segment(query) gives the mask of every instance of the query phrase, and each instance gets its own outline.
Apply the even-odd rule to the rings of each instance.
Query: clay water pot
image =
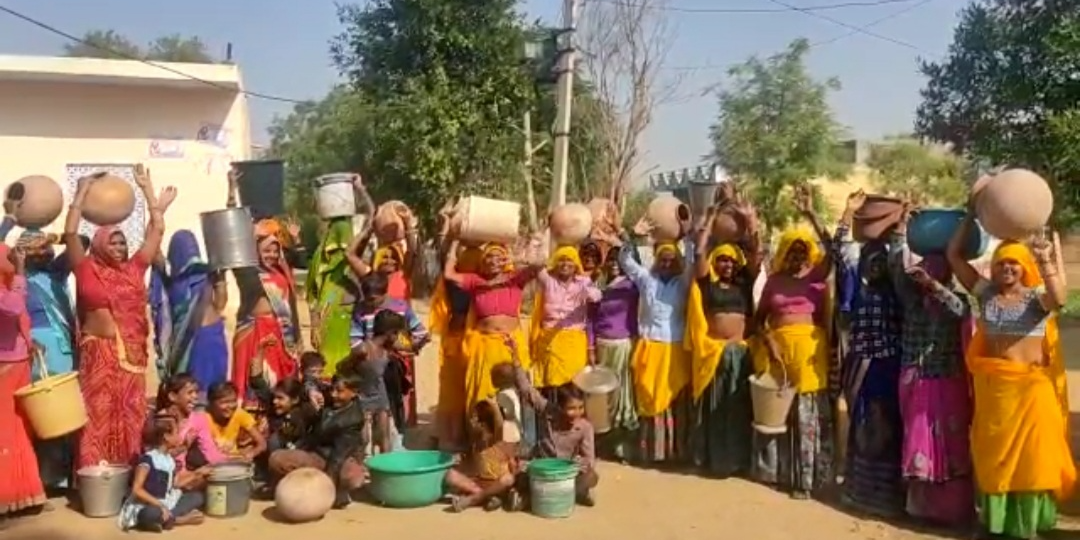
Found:
[[[380,245],[388,245],[404,240],[408,224],[402,218],[402,213],[411,219],[412,211],[405,203],[397,200],[392,200],[379,205],[374,215],[373,222],[373,231]]]
[[[1006,240],[1023,240],[1040,231],[1047,223],[1053,208],[1053,195],[1049,186],[1043,178],[1034,172],[1023,169],[1008,169],[991,177],[979,191],[975,201],[976,215],[987,232],[998,238]]]
[[[738,214],[734,204],[724,204],[719,210],[712,223],[711,234],[711,240],[716,243],[737,242],[745,237],[746,229],[744,221]]]
[[[652,236],[655,242],[673,242],[679,240],[683,235],[685,225],[689,223],[691,216],[690,208],[677,198],[671,195],[660,195],[651,201],[646,212],[646,217],[654,226]]]
[[[618,231],[619,210],[612,200],[605,198],[594,198],[586,204],[591,213],[592,217],[593,230],[600,231],[610,234],[614,234]]]
[[[900,220],[903,214],[903,203],[900,199],[878,195],[868,195],[862,207],[853,215],[853,237],[859,242],[864,242],[882,239],[888,231],[892,229]]]
[[[294,470],[286,475],[276,486],[274,495],[275,509],[280,517],[285,521],[291,523],[301,523],[314,521],[322,518],[332,507],[335,497],[335,487],[333,482],[327,474],[320,470],[308,467]]]
[[[548,218],[548,225],[553,239],[557,245],[577,245],[587,238],[593,227],[593,217],[591,211],[586,205],[578,203],[568,203],[557,207],[552,210]]]
[[[34,175],[21,178],[10,185],[6,190],[5,199],[18,201],[13,217],[19,226],[25,228],[42,228],[53,222],[62,213],[63,203],[63,194],[58,184],[51,178],[41,175]]]
[[[135,192],[131,183],[124,179],[108,173],[99,173],[87,191],[82,211],[82,217],[91,223],[100,226],[107,226],[119,224],[129,217],[134,210],[135,202]]]

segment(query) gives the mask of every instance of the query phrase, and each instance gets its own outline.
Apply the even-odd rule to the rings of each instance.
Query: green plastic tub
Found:
[[[531,509],[533,514],[543,518],[555,519],[569,517],[573,512],[576,502],[576,479],[580,468],[572,461],[563,459],[545,458],[532,461],[528,467],[528,472],[531,496]]]
[[[366,459],[365,464],[370,473],[370,482],[368,489],[372,496],[385,506],[396,508],[416,508],[433,504],[443,497],[444,481],[447,472],[453,465],[453,459],[450,454],[438,451],[423,451],[403,450],[372,456]]]

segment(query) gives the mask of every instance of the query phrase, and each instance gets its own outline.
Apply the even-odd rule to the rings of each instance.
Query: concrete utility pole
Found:
[[[557,113],[554,129],[554,149],[553,178],[551,203],[552,207],[566,203],[567,190],[569,141],[571,125],[571,111],[573,96],[574,75],[576,55],[576,45],[574,36],[576,29],[581,0],[564,0],[562,29],[560,29],[557,72]]]
[[[524,158],[522,166],[522,173],[526,184],[527,192],[527,211],[528,223],[530,232],[536,232],[538,228],[538,220],[532,174],[534,149],[532,143],[531,111],[526,110],[523,117]]]

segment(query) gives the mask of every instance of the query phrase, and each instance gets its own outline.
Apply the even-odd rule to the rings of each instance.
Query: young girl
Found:
[[[595,505],[593,490],[600,480],[595,469],[595,434],[593,426],[585,417],[585,393],[570,382],[555,389],[555,401],[549,401],[530,384],[523,371],[519,371],[518,382],[519,391],[529,399],[544,421],[538,424],[538,443],[534,452],[536,457],[565,459],[574,461],[580,468],[576,481],[576,491],[579,504],[590,507]]]
[[[138,460],[132,483],[131,493],[121,510],[118,523],[122,530],[137,528],[144,531],[157,532],[169,529],[176,525],[191,525],[201,523],[204,517],[199,510],[205,501],[201,491],[182,491],[196,476],[179,469],[173,456],[175,452],[181,451],[183,447],[176,420],[170,416],[157,416],[144,428],[143,439],[147,450]]]
[[[489,511],[496,510],[503,505],[502,497],[514,494],[515,478],[519,471],[516,456],[517,445],[505,442],[503,434],[504,423],[499,407],[488,399],[475,404],[470,413],[469,424],[471,447],[459,464],[448,472],[446,479],[447,486],[453,493],[451,511],[462,512],[470,507],[482,506]],[[516,502],[508,501],[512,507],[517,506]]]
[[[214,443],[208,416],[201,413],[195,413],[196,404],[199,400],[199,390],[196,380],[192,375],[184,373],[173,375],[161,383],[156,401],[158,414],[172,417],[177,423],[181,441],[181,451],[175,456],[180,469],[197,472],[204,477],[209,473],[208,466],[226,460],[225,456]]]
[[[296,379],[286,379],[277,383],[273,389],[272,406],[272,412],[268,420],[269,434],[267,445],[270,452],[281,449],[293,449],[308,434],[313,420],[317,413],[311,404],[305,400],[305,385]]]
[[[266,440],[260,432],[255,417],[239,407],[239,391],[232,382],[223,382],[211,386],[208,392],[208,407],[206,413],[209,417],[211,434],[217,449],[231,459],[239,459],[249,462],[266,450]]]

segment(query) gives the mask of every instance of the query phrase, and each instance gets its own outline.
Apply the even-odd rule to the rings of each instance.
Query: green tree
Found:
[[[964,160],[943,147],[927,145],[911,138],[895,138],[873,146],[867,164],[874,172],[875,185],[882,190],[918,204],[937,203],[951,205],[963,205],[969,189],[963,179],[966,169]]]
[[[332,43],[333,61],[352,87],[381,107],[373,121],[371,166],[379,172],[374,184],[378,193],[404,200],[424,216],[432,216],[445,198],[463,192],[492,196],[514,196],[522,157],[520,119],[532,100],[532,81],[520,62],[525,38],[513,0],[375,0],[364,6],[342,5],[338,15],[346,30]]]
[[[73,57],[116,59],[122,59],[143,58],[143,53],[140,47],[123,36],[112,30],[92,30],[85,33],[81,42],[64,44],[64,56]]]
[[[804,38],[793,41],[782,53],[763,59],[754,57],[728,70],[730,81],[719,93],[719,117],[709,131],[714,148],[711,157],[733,176],[756,205],[765,227],[770,230],[784,226],[795,216],[790,187],[817,177],[844,178],[850,167],[838,158],[837,147],[842,131],[827,102],[828,93],[839,88],[837,79],[815,81],[804,64],[810,44]]]
[[[198,37],[186,37],[176,34],[157,38],[144,49],[124,36],[112,30],[92,30],[85,33],[80,43],[64,44],[64,55],[70,57],[114,59],[140,59],[169,62],[208,63],[215,63],[216,59],[208,52],[206,44]]]
[[[954,148],[975,160],[997,165],[1030,168],[1046,177],[1055,191],[1057,221],[1069,226],[1080,221],[1080,101],[1080,88],[1073,74],[1080,72],[1080,2],[1073,0],[1030,2],[1011,0],[979,0],[963,9],[947,55],[942,61],[922,63],[920,70],[928,79],[917,111],[916,130],[923,137],[952,144]]]
[[[299,220],[305,235],[305,244],[312,248],[318,243],[318,217],[315,210],[313,179],[324,174],[339,172],[357,172],[369,178],[372,172],[366,165],[366,152],[370,138],[368,130],[376,110],[356,93],[345,87],[339,85],[320,101],[297,104],[288,116],[275,118],[270,128],[271,140],[269,154],[286,161],[286,205],[289,214]]]

